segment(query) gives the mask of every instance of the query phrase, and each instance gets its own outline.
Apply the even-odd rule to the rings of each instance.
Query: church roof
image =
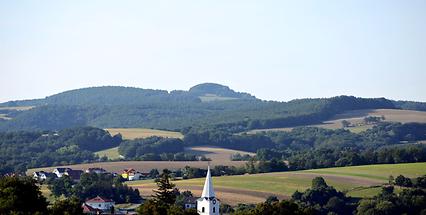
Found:
[[[201,198],[210,197],[215,197],[214,189],[213,186],[211,177],[210,168],[208,165],[208,169],[205,182],[204,187]]]

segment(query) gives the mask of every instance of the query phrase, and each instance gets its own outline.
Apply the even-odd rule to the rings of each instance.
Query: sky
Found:
[[[286,101],[298,98],[330,97],[340,95],[352,95],[360,97],[383,97],[400,100],[426,101],[426,0],[397,1],[389,0],[338,0],[310,1],[306,0],[282,1],[218,0],[212,1],[188,0],[154,1],[110,1],[106,0],[78,1],[45,0],[19,1],[0,0],[0,102],[22,99],[40,98],[71,89],[95,86],[130,86],[143,88],[173,90],[186,90],[199,83],[210,82],[224,84],[238,91],[251,93],[260,99]]]

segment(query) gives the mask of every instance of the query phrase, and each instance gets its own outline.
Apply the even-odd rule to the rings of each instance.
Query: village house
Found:
[[[95,173],[100,174],[107,173],[107,171],[105,169],[101,168],[89,168],[84,171],[87,173]]]
[[[33,178],[38,181],[44,181],[48,179],[49,178],[56,178],[57,176],[56,174],[42,171],[37,171],[39,172],[34,172],[33,174]]]
[[[81,170],[74,170],[70,168],[55,168],[53,171],[54,174],[59,178],[63,177],[65,175],[69,176],[72,180],[77,181],[79,181],[81,176],[84,172]]]
[[[94,208],[89,205],[88,205],[85,203],[83,203],[82,207],[84,215],[85,214],[101,214],[102,212],[102,210]]]
[[[130,181],[135,180],[140,180],[142,177],[142,173],[139,172],[131,168],[132,169],[126,169],[121,173],[121,177]]]
[[[184,208],[185,210],[190,209],[196,209],[197,207],[197,198],[195,197],[189,196],[191,197],[186,197],[184,200]]]
[[[83,210],[85,210],[85,206],[88,213],[93,212],[93,208],[94,209],[98,211],[100,210],[103,212],[110,213],[114,210],[115,206],[115,202],[113,200],[98,196],[97,197],[87,200],[83,205]]]
[[[71,169],[67,170],[64,174],[68,176],[74,181],[79,181],[81,176],[84,172],[81,170],[74,170]]]
[[[69,170],[71,170],[71,168],[55,168],[53,171],[54,175],[55,173],[57,177],[60,178]]]

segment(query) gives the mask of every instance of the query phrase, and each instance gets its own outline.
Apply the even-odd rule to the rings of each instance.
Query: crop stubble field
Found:
[[[179,132],[160,130],[155,129],[139,128],[108,128],[104,129],[107,130],[111,135],[115,135],[119,133],[122,135],[123,139],[128,139],[145,138],[155,136],[165,137],[174,138],[183,138],[183,135]]]

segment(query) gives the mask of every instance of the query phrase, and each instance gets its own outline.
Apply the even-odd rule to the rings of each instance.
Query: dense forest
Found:
[[[382,98],[372,99],[343,96],[319,99],[298,99],[287,102],[265,101],[256,98],[250,94],[236,92],[228,87],[216,84],[201,84],[193,87],[188,91],[174,91],[154,90],[125,87],[95,87],[68,91],[41,99],[17,101],[13,101],[0,104],[1,107],[27,106],[33,106],[31,110],[20,111],[8,109],[0,109],[0,113],[12,119],[0,119],[0,130],[6,131],[27,130],[55,130],[80,126],[90,126],[102,128],[111,127],[139,127],[186,131],[192,127],[206,127],[224,129],[234,132],[244,131],[250,129],[282,127],[303,125],[318,123],[344,111],[360,109],[381,108],[418,110],[425,110],[426,104],[418,102],[394,101]],[[207,101],[203,100],[203,96],[213,98]]]

